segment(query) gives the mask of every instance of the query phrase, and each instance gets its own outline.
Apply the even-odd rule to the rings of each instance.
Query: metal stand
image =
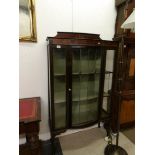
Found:
[[[109,136],[110,139],[107,146],[106,147],[104,151],[104,155],[129,155],[127,153],[122,147],[118,146],[119,134],[119,133],[118,131],[116,138],[116,145],[112,144],[112,141],[111,132]]]
[[[120,72],[117,74],[118,78],[117,76],[118,82],[118,91],[117,89],[118,97],[118,114],[117,118],[118,116],[117,127],[117,132],[116,141],[116,145],[112,144],[112,139],[111,135],[109,136],[110,140],[104,151],[104,155],[128,155],[127,153],[122,147],[118,146],[119,137],[120,121],[120,110],[121,96],[122,92],[121,89],[122,91],[123,75],[123,50],[124,48],[121,44],[120,47],[119,67],[121,71],[122,72]],[[124,41],[122,37],[122,42]]]
[[[128,155],[126,151],[121,147],[116,145],[110,144],[108,144],[105,149],[104,152],[105,155]]]

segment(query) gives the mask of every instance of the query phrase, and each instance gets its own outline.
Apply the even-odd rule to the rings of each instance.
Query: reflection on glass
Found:
[[[88,49],[84,48],[85,49],[81,49],[80,52],[80,63],[81,73],[88,73],[88,67],[89,63],[88,58]]]
[[[91,121],[95,121],[97,118],[98,106],[98,102],[97,98],[95,99],[85,101],[75,102],[74,101],[73,106],[72,111],[73,109],[72,116],[73,120],[72,121],[73,125],[76,125]]]
[[[66,99],[65,100],[66,96],[66,92],[65,88],[66,90],[65,77],[63,76],[59,77],[54,77],[54,101],[57,102],[64,102]]]
[[[104,88],[103,101],[102,108],[105,110],[103,111],[110,112],[110,91],[112,87],[112,83],[113,71],[114,55],[114,52],[116,51],[112,50],[107,50],[106,59],[106,71],[104,83]]]
[[[99,80],[100,74],[95,74],[95,93],[98,97],[99,91]]]
[[[80,123],[83,123],[89,121],[88,119],[89,111],[89,106],[87,100],[85,101],[80,101],[80,119],[79,117]]]
[[[101,52],[97,50],[96,53],[96,73],[100,73],[101,63]]]
[[[22,41],[29,41],[36,42],[37,40],[36,23],[35,10],[35,6],[34,1],[36,0],[19,0],[19,40]]]
[[[72,68],[73,66],[73,72],[72,70],[73,74],[75,73],[79,73],[80,71],[80,51],[77,47],[77,49],[74,49],[73,54],[73,63]]]
[[[85,99],[86,101],[87,97],[87,92],[88,80],[88,76],[86,75],[81,75],[80,78],[80,100],[84,100]]]
[[[112,50],[107,50],[106,59],[106,71],[110,71],[113,72],[113,68],[114,58],[114,52],[116,51]]]
[[[66,71],[66,61],[65,56],[66,58],[64,49],[60,48],[62,49],[53,49],[53,59],[54,71],[54,75],[61,74],[59,75],[64,75]]]
[[[107,93],[108,93],[109,90],[111,90],[112,84],[112,73],[108,73],[110,74],[105,74],[104,87],[104,92]]]
[[[89,109],[88,120],[95,121],[97,119],[98,105],[98,98],[96,98],[88,101]]]
[[[75,101],[77,102],[73,101],[72,104],[72,124],[74,125],[79,124],[80,120],[79,113],[80,115],[80,105],[79,101]]]
[[[63,128],[66,126],[66,75],[66,58],[64,49],[53,49],[53,60],[54,78],[54,100],[55,118],[55,127],[56,129]]]
[[[72,86],[72,100],[75,101],[79,101],[80,99],[80,76],[72,76],[72,83],[73,81]]]
[[[98,108],[99,85],[100,70],[101,60],[101,51],[93,47],[88,49],[82,48],[84,49],[78,49],[74,50],[73,55],[72,64],[73,62],[72,73],[73,73],[72,78],[72,101],[73,99],[72,106],[72,124],[76,126],[76,125],[97,120]]]
[[[95,98],[93,97],[97,97],[95,93],[95,76],[93,75],[89,75],[88,80],[88,99]]]
[[[94,48],[90,48],[89,51],[89,70],[88,68],[89,73],[95,73],[96,65],[96,49]]]
[[[63,128],[66,126],[66,103],[64,102],[62,103],[57,103],[53,106],[55,106],[55,127],[56,129]]]
[[[27,0],[19,0],[19,30],[20,36],[31,36],[31,30],[32,32],[31,23],[31,16],[29,8],[30,3],[29,2],[31,1]]]

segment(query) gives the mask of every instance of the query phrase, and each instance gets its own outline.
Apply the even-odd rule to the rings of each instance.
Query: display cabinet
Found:
[[[48,65],[48,85],[49,107],[49,124],[52,137],[71,128],[77,128],[86,127],[92,125],[96,123],[100,126],[100,122],[106,120],[111,117],[109,116],[107,105],[104,111],[105,106],[103,101],[105,96],[104,90],[105,76],[108,72],[109,76],[113,71],[106,71],[106,64],[109,60],[105,61],[110,50],[117,51],[118,47],[118,43],[115,41],[109,41],[101,40],[97,34],[76,33],[58,32],[57,36],[53,37],[47,37]],[[108,88],[106,91],[109,92]]]

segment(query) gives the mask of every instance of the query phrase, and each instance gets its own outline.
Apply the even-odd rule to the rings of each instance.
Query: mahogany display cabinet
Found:
[[[67,32],[58,32],[55,37],[47,37],[48,69],[48,88],[49,110],[49,124],[50,128],[51,136],[54,137],[58,134],[64,132],[68,129],[75,128],[81,128],[90,126],[96,124],[97,122],[99,127],[101,121],[109,121],[111,117],[109,107],[111,106],[108,106],[110,93],[109,93],[111,88],[107,88],[112,85],[113,62],[114,61],[108,58],[111,54],[114,59],[114,55],[117,53],[118,47],[118,41],[108,41],[100,39],[98,34],[77,33]],[[106,76],[111,78],[110,84],[107,84],[106,80]],[[104,102],[104,100],[108,100],[108,102]],[[107,64],[111,63],[111,65]]]

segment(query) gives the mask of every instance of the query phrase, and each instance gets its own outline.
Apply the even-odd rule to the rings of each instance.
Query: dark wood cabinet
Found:
[[[120,35],[125,35],[133,37],[134,36],[134,32],[133,34],[129,29],[127,31],[127,29],[125,30],[121,28],[121,26],[125,20],[129,17],[135,7],[135,0],[115,0],[115,5],[117,10],[117,14],[115,26],[115,37],[122,36]]]
[[[129,17],[135,7],[135,0],[115,0],[115,5],[117,10],[117,14],[115,26],[115,31],[114,40],[119,42],[119,48],[118,53],[115,59],[115,73],[113,81],[112,106],[112,128],[114,132],[116,132],[118,128],[118,121],[119,121],[121,129],[128,127],[134,126],[135,118],[135,38],[135,33],[132,32],[128,29],[125,30],[121,28],[121,26],[125,20]]]
[[[123,37],[118,37],[114,38],[114,40],[119,42],[119,47],[118,54],[115,60],[115,77],[113,83],[114,83],[113,88],[112,107],[112,125],[113,131],[117,131],[117,126],[118,118],[120,121],[120,126],[121,128],[130,127],[134,125],[135,119],[135,39],[130,37],[122,36]]]
[[[100,122],[106,120],[110,119],[108,108],[109,107],[103,108],[103,99],[105,95],[104,88],[105,79],[105,75],[110,72],[106,71],[106,57],[110,50],[117,51],[118,47],[117,41],[111,41],[101,40],[97,34],[73,33],[62,32],[58,32],[57,36],[53,37],[47,37],[48,61],[48,85],[49,107],[49,124],[52,137],[71,128],[79,128],[86,127],[92,125],[96,123],[100,126]]]

